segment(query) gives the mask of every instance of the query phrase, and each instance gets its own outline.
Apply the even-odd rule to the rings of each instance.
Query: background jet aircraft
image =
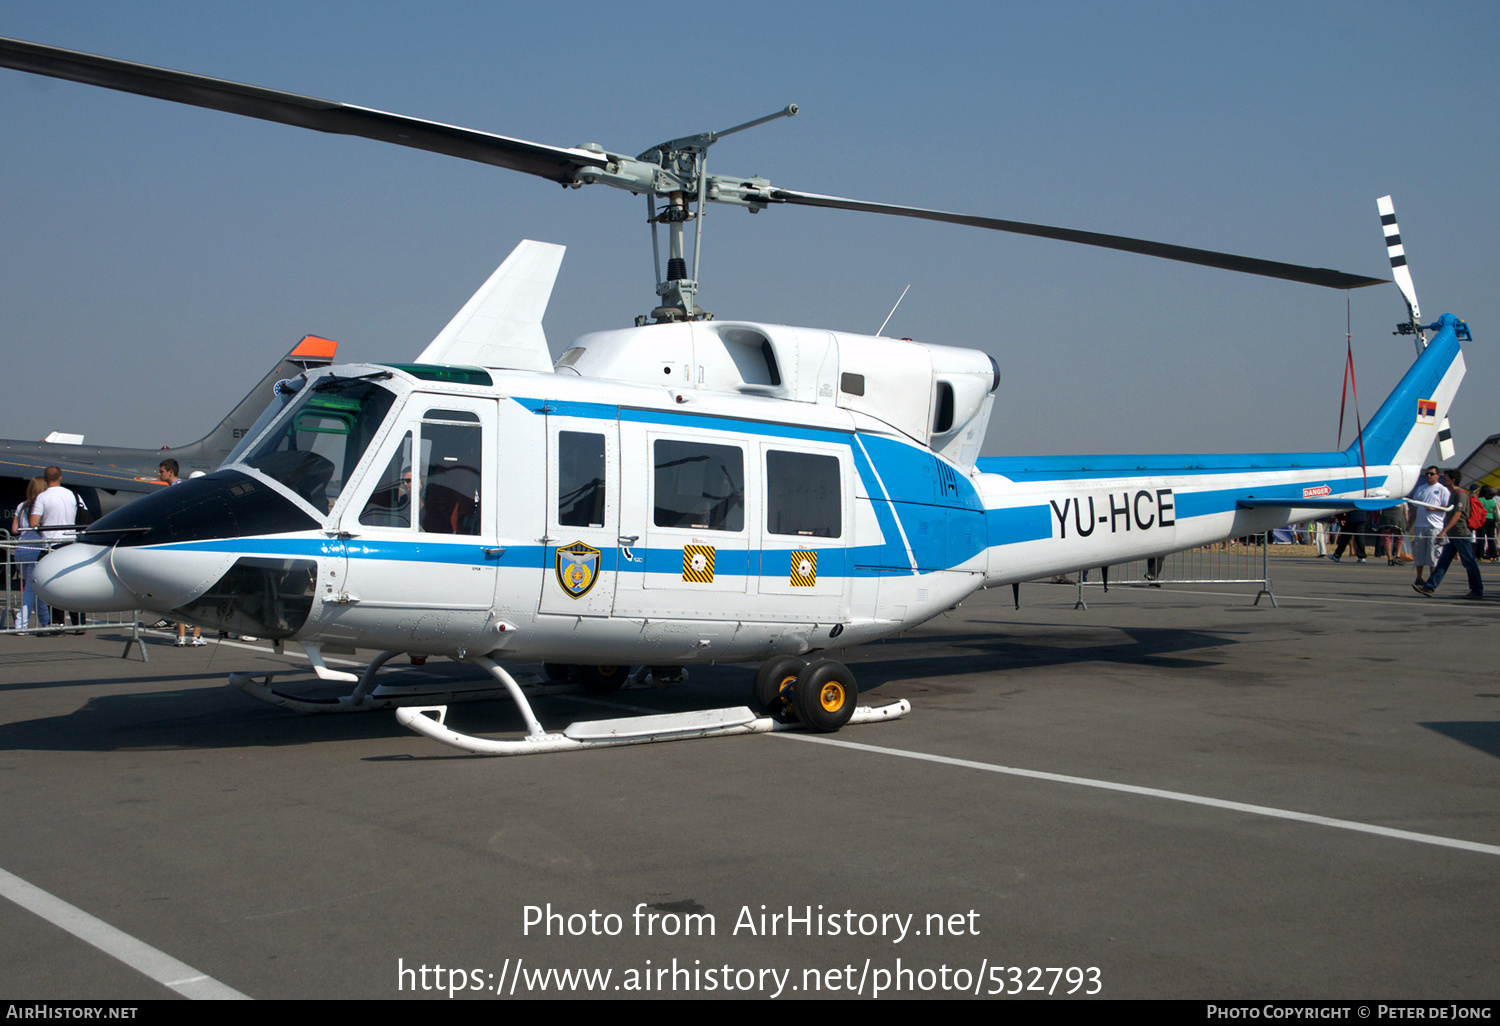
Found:
[[[63,471],[63,483],[79,495],[96,518],[162,486],[156,474],[161,461],[168,457],[178,460],[181,476],[215,470],[271,402],[276,381],[297,375],[308,368],[326,365],[334,361],[338,342],[308,335],[276,364],[211,432],[196,441],[181,446],[146,449],[0,439],[0,508],[10,511],[24,499],[27,479],[41,475],[47,466],[56,465]]]

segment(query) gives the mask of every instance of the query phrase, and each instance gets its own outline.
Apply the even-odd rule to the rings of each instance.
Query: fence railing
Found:
[[[1087,609],[1084,593],[1085,588],[1097,587],[1107,592],[1110,587],[1159,587],[1163,585],[1204,584],[1255,584],[1259,586],[1253,604],[1258,605],[1262,597],[1268,598],[1273,607],[1277,607],[1269,574],[1267,537],[1264,533],[1177,551],[1161,557],[1113,564],[1045,580],[1049,582],[1074,584],[1077,590],[1076,608]]]

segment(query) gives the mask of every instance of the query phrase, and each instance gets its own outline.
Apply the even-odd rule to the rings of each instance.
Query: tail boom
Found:
[[[991,586],[1149,557],[1323,516],[1337,509],[1378,508],[1397,502],[1414,487],[1465,371],[1459,339],[1468,333],[1459,319],[1446,313],[1435,326],[1438,332],[1353,444],[1342,452],[1148,455],[979,459],[977,483],[985,509],[987,543],[985,585]]]

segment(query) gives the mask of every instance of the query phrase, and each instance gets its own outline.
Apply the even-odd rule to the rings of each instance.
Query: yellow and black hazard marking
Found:
[[[684,581],[699,583],[712,583],[714,576],[715,550],[714,546],[694,545],[684,546],[682,577]]]
[[[790,585],[795,586],[812,586],[816,584],[817,561],[817,553],[812,551],[793,551],[790,555]]]

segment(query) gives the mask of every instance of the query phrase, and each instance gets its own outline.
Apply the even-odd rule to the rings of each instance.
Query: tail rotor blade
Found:
[[[1393,277],[1410,309],[1413,323],[1420,322],[1421,315],[1412,277],[1408,266],[1391,196],[1387,195],[1377,199],[1377,206],[1384,232]]]

